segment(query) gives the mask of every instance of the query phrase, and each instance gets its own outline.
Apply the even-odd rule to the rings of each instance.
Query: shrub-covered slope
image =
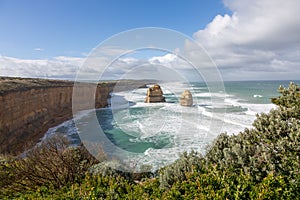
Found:
[[[57,148],[56,154],[51,154],[51,159],[45,159],[45,163],[40,163],[38,167],[34,165],[30,176],[20,173],[27,164],[34,161],[36,154],[29,154],[27,158],[23,159],[6,158],[1,160],[0,183],[1,198],[40,199],[299,199],[300,195],[300,111],[300,86],[291,83],[288,88],[279,87],[280,96],[271,100],[278,107],[267,114],[263,113],[259,114],[253,124],[253,128],[247,129],[235,135],[220,134],[208,149],[205,157],[196,152],[185,153],[174,163],[161,169],[154,174],[150,173],[137,176],[136,174],[126,174],[105,168],[104,174],[98,169],[98,173],[88,173],[97,166],[108,166],[96,164],[92,158],[88,156],[84,150],[69,150],[65,148]],[[46,166],[51,167],[46,162],[52,163],[54,158],[59,163],[57,171],[48,171]],[[35,180],[43,180],[46,171],[48,174],[47,179],[43,182]],[[47,152],[41,152],[42,155],[47,155]],[[109,174],[107,170],[113,171]],[[70,177],[66,176],[69,172]]]

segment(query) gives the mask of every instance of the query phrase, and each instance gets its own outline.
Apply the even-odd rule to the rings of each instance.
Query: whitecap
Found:
[[[256,98],[262,98],[263,96],[264,95],[254,94],[253,97]]]

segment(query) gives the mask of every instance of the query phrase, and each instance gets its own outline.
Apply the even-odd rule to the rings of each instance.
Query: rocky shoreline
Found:
[[[16,155],[33,146],[38,142],[41,137],[46,133],[48,129],[72,118],[72,95],[74,82],[70,81],[42,79],[22,78],[0,77],[0,154],[11,154]],[[108,102],[107,101],[117,82],[115,81],[98,83],[95,96],[95,108],[102,108],[108,106]],[[123,80],[123,87],[118,87],[118,90],[123,90],[141,87],[145,87],[145,82],[141,81]],[[85,91],[95,88],[95,83],[80,83],[80,90]],[[86,109],[83,104],[82,109]],[[85,98],[83,94],[81,98]]]

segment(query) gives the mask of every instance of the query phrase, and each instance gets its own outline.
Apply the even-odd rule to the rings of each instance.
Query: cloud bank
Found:
[[[300,5],[300,0],[223,0],[224,5],[230,10],[232,14],[218,15],[203,29],[194,33],[193,38],[203,46],[211,57],[218,67],[224,80],[242,80],[277,79],[299,79],[300,75],[300,19],[298,16]],[[61,56],[46,60],[29,60],[13,58],[0,55],[0,76],[7,76],[37,77],[48,78],[61,78],[74,79],[78,68],[84,63],[85,58],[67,57]],[[147,74],[155,73],[159,73],[158,66],[170,67],[179,70],[188,72],[187,64],[173,54],[167,54],[163,56],[153,56],[148,59],[133,58],[129,57],[125,58],[121,58],[112,64],[105,74],[108,79],[114,79],[122,77],[122,74],[128,73],[138,66],[144,66],[144,71],[140,70],[141,78],[146,78]],[[115,55],[119,50],[115,48],[105,49],[106,55]],[[89,67],[86,73],[99,73],[95,67]],[[183,50],[186,53],[192,52],[192,48],[187,44]],[[39,51],[43,49],[38,48],[34,50]]]
[[[204,30],[200,30],[194,34],[194,38],[205,47],[208,52],[220,69],[225,79],[299,79],[300,71],[300,18],[297,17],[300,6],[300,1],[296,0],[223,0],[224,4],[232,11],[232,15],[218,15],[208,24]]]
[[[51,59],[39,60],[35,60],[21,59],[3,56],[0,56],[0,75],[3,76],[29,77],[40,78],[49,78],[70,79],[74,79],[77,70],[84,60],[83,58],[67,57],[62,56]]]

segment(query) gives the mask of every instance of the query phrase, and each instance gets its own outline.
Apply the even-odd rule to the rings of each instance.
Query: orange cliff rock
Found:
[[[72,102],[73,82],[52,80],[38,79],[6,78],[0,77],[0,153],[9,153],[16,154],[20,153],[36,144],[48,129],[72,118]],[[109,97],[109,93],[113,90],[114,83],[109,83],[107,84],[98,84],[95,97],[95,108],[105,107],[108,105],[107,100]],[[80,93],[82,91],[82,98],[84,103],[84,93],[94,88],[90,84],[84,83],[80,86]],[[82,105],[81,109],[91,109]]]
[[[165,102],[165,97],[163,96],[163,92],[159,85],[157,84],[156,84],[152,87],[150,87],[147,91],[147,95],[145,99],[145,103],[152,103]]]

